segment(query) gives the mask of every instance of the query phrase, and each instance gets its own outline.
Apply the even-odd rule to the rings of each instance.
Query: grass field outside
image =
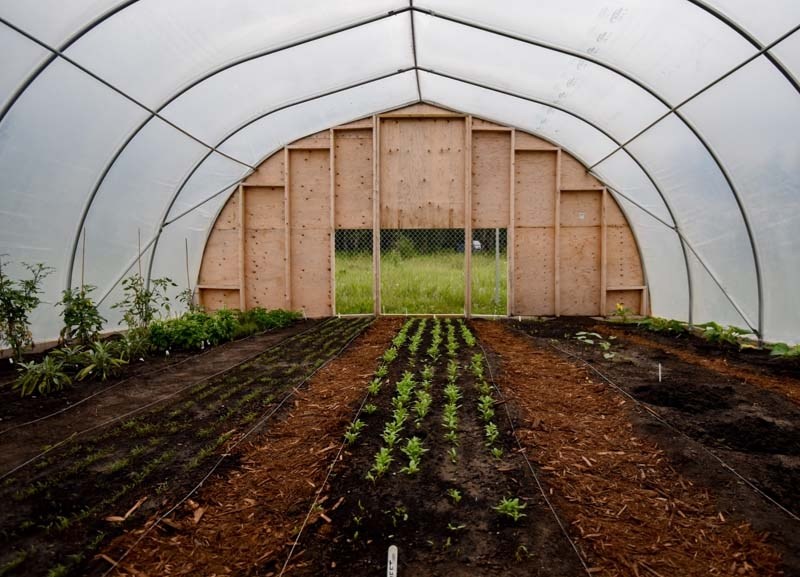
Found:
[[[462,314],[464,310],[464,253],[445,251],[401,257],[393,250],[381,256],[381,290],[382,312],[388,314]],[[372,313],[373,309],[372,290],[372,255],[366,252],[355,253],[342,251],[336,253],[336,312],[340,314]],[[472,258],[472,313],[477,314],[506,314],[507,264],[505,252],[500,254],[499,267],[499,301],[494,303],[495,289],[495,254],[491,252],[474,252]]]

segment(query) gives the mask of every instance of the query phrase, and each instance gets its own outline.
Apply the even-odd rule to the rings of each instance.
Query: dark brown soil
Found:
[[[271,342],[272,347],[261,342],[261,355],[251,341],[238,344],[247,350],[235,351],[232,345],[217,360],[221,373],[215,377],[210,364],[193,372],[191,361],[170,374],[172,391],[181,392],[131,417],[72,439],[9,476],[3,475],[0,499],[11,505],[0,509],[0,566],[8,575],[81,575],[95,550],[109,537],[117,534],[126,523],[137,523],[193,487],[232,443],[258,424],[268,429],[273,420],[285,417],[285,410],[276,412],[285,397],[369,324],[369,319],[347,320],[331,319]],[[217,475],[239,467],[235,456],[223,460]],[[97,424],[97,419],[86,415],[82,429]],[[231,357],[250,360],[231,369]],[[146,397],[146,392],[132,390],[132,399]],[[214,360],[208,355],[197,360],[204,364]],[[148,382],[139,386],[153,394]]]
[[[49,396],[20,399],[18,394],[8,389],[0,390],[0,474],[5,473],[47,447],[55,444],[73,434],[134,411],[145,405],[150,405],[171,397],[187,385],[214,374],[228,370],[245,360],[259,354],[287,338],[311,329],[316,325],[316,321],[303,321],[286,328],[258,335],[209,349],[201,353],[177,353],[169,356],[148,358],[145,362],[127,366],[119,375],[105,382],[97,380],[82,382]]]
[[[552,346],[551,337],[561,337],[555,346],[588,362],[625,391],[646,405],[647,410],[630,413],[639,433],[660,445],[678,472],[709,491],[720,511],[771,535],[769,541],[783,556],[785,575],[800,575],[800,523],[760,496],[719,463],[708,451],[713,452],[767,495],[796,515],[800,512],[800,408],[781,392],[794,385],[793,361],[769,358],[762,354],[738,352],[728,347],[716,348],[689,335],[676,339],[631,328],[600,324],[590,319],[558,319],[544,322],[516,324],[518,328],[534,336],[534,343],[561,356]],[[604,337],[617,336],[610,347],[615,357],[605,360],[600,347],[575,340],[577,331],[595,331]],[[658,364],[662,368],[662,382],[658,381]],[[754,365],[745,365],[745,359],[754,359]]]

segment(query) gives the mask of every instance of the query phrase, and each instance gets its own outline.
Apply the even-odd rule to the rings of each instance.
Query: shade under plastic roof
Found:
[[[268,1],[152,0],[0,0],[0,188],[0,250],[17,262],[42,262],[57,269],[46,281],[46,301],[55,302],[63,289],[79,281],[79,237],[86,228],[85,282],[98,286],[107,318],[117,320],[107,306],[118,298],[119,282],[140,260],[145,274],[174,276],[185,268],[184,243],[188,240],[191,278],[197,278],[204,243],[218,211],[232,191],[263,159],[293,140],[328,127],[415,102],[428,102],[518,127],[564,147],[607,184],[626,213],[640,246],[650,288],[652,314],[685,320],[750,326],[767,340],[800,341],[800,311],[795,298],[800,279],[800,3],[795,0],[618,0],[504,1],[428,0],[417,3],[374,0],[272,2]],[[40,341],[58,335],[58,311],[42,306],[35,319],[34,332]]]

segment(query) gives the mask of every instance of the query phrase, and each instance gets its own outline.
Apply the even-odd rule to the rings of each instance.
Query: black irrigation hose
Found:
[[[764,500],[775,506],[795,521],[800,521],[800,517],[762,491],[752,482],[746,478],[713,451],[673,425],[655,411],[644,404],[622,388],[599,370],[581,357],[575,354],[549,343],[553,349],[579,361],[593,371],[616,391],[634,402],[636,406],[644,410],[669,429],[683,438],[699,445],[702,450],[718,462],[722,467],[726,469]],[[516,330],[530,339],[533,338],[523,331]]]
[[[194,495],[213,474],[234,449],[265,423],[293,396],[312,378],[320,371],[342,355],[352,342],[362,334],[373,323],[366,324],[344,343],[342,347],[330,358],[317,368],[283,397],[279,403],[264,414],[261,419],[224,452],[204,477],[181,499],[172,507],[156,519],[128,549],[112,565],[108,570],[103,573],[102,577],[106,577],[119,566],[122,562],[138,545],[143,539],[165,519],[173,513],[184,503]]]
[[[587,575],[591,577],[592,573],[589,568],[576,544],[569,534],[565,526],[547,495],[544,487],[527,456],[526,452],[518,436],[509,410],[507,401],[495,382],[494,375],[489,358],[480,340],[477,340],[477,344],[482,350],[487,366],[492,384],[503,404],[509,425],[512,431],[512,434],[518,445],[520,454],[522,455],[531,473],[540,492],[563,534],[574,551]]]
[[[267,330],[249,335],[245,337],[214,346],[198,354],[192,354],[185,359],[175,362],[154,370],[129,376],[98,391],[64,408],[44,416],[0,430],[0,436],[12,431],[49,419],[69,411],[79,406],[89,400],[133,379],[148,377],[161,373],[190,361],[195,360],[212,352],[222,350],[237,343],[240,343],[258,336],[262,336],[272,331],[274,329],[267,329]],[[14,382],[16,379],[0,384],[0,389]]]
[[[12,469],[0,475],[1,481],[41,458],[52,451],[79,436],[99,429],[133,415],[178,395],[206,381],[213,379],[233,370],[272,350],[327,324],[328,321],[313,326],[255,354],[231,366],[193,382],[167,395],[128,412],[83,430],[74,433]]]

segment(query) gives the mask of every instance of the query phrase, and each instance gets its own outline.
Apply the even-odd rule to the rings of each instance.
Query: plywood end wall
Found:
[[[515,315],[593,315],[612,312],[618,302],[637,312],[647,312],[647,291],[637,245],[622,211],[607,190],[575,159],[547,141],[508,127],[422,103],[340,126],[298,140],[265,161],[239,188],[222,210],[207,241],[199,282],[201,301],[207,308],[285,307],[304,311],[309,317],[324,316],[335,313],[333,277],[334,262],[333,231],[338,229],[425,228],[464,228],[469,236],[472,228],[508,228],[509,247],[509,313]]]

